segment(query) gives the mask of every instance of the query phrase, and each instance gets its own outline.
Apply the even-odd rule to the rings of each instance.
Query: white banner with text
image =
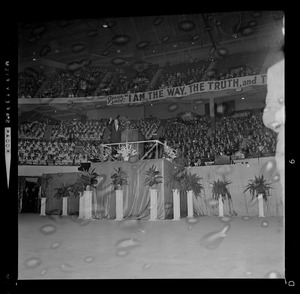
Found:
[[[267,84],[267,74],[260,74],[262,75],[247,76],[228,79],[212,81],[207,81],[199,82],[189,85],[170,88],[167,88],[144,92],[133,93],[123,94],[111,95],[107,97],[107,105],[109,105],[139,103],[158,100],[162,99],[187,96],[198,93],[202,93],[220,91],[232,89],[244,88],[250,86],[263,85]]]

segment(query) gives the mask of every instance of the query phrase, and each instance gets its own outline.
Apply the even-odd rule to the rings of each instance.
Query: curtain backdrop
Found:
[[[192,167],[188,169],[193,175],[195,173],[202,178],[201,183],[205,189],[201,192],[201,197],[197,198],[193,197],[194,209],[194,215],[209,215],[214,216],[218,215],[218,207],[214,201],[212,201],[211,184],[215,180],[222,179],[224,177],[231,182],[228,186],[233,201],[225,200],[224,207],[224,211],[225,215],[249,216],[258,216],[258,205],[257,201],[252,201],[249,192],[243,193],[249,180],[257,176],[263,175],[268,182],[272,182],[271,196],[269,196],[267,202],[264,202],[265,216],[283,216],[283,208],[281,186],[274,158],[271,158],[265,158],[245,160],[243,164],[211,166]],[[118,167],[127,172],[129,185],[125,186],[123,198],[125,219],[149,219],[150,215],[150,199],[149,188],[143,185],[146,176],[145,173],[152,165],[156,166],[163,176],[163,183],[158,186],[158,209],[157,213],[158,219],[169,219],[173,217],[173,210],[172,191],[167,185],[169,173],[173,171],[176,165],[164,159],[151,160],[132,162],[118,162],[92,163],[90,168],[95,168],[95,172],[104,176],[104,178],[96,188],[93,193],[93,210],[92,214],[94,218],[102,218],[115,219],[116,215],[115,204],[116,206],[116,196],[111,184],[111,176]],[[62,199],[56,199],[52,196],[56,193],[54,189],[60,187],[61,183],[71,183],[75,182],[79,172],[77,173],[51,174],[52,178],[47,189],[47,200],[46,213],[51,214],[60,214],[62,209]],[[69,203],[68,214],[78,213],[79,209],[79,198],[70,197]],[[187,213],[187,204],[186,193],[181,192],[181,217],[186,217]]]
[[[128,174],[128,185],[124,186],[123,190],[124,218],[132,218],[136,219],[149,218],[150,214],[150,196],[149,187],[144,187],[144,182],[146,177],[145,172],[154,165],[163,177],[163,183],[159,184],[157,188],[158,189],[157,214],[158,219],[171,218],[171,212],[166,204],[170,203],[172,195],[170,190],[166,188],[166,175],[170,169],[174,168],[174,164],[163,159],[155,159],[135,162],[120,162],[92,163],[91,168],[95,170],[96,173],[103,175],[104,179],[97,187],[94,192],[93,203],[93,216],[96,218],[107,218],[114,219],[116,216],[116,212],[115,208],[116,204],[116,194],[111,185],[111,175],[120,167]]]
[[[201,183],[204,188],[201,198],[193,198],[194,208],[194,213],[197,215],[218,215],[218,206],[213,204],[211,191],[212,189],[211,182],[219,180],[222,180],[224,176],[232,183],[227,186],[232,198],[232,203],[225,199],[224,208],[224,215],[235,215],[235,213],[239,216],[258,216],[258,204],[256,200],[252,201],[252,197],[249,192],[243,193],[247,184],[250,179],[254,179],[254,176],[259,176],[264,175],[264,178],[273,185],[266,203],[264,200],[264,210],[266,216],[283,216],[283,207],[281,186],[275,160],[272,156],[267,158],[254,159],[242,161],[245,163],[237,163],[233,165],[206,166],[204,167],[192,167],[188,170],[193,174],[195,173],[202,178]]]

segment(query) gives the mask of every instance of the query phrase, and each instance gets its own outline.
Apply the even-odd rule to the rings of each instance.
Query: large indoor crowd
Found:
[[[157,139],[178,151],[186,160],[186,166],[198,166],[203,165],[207,162],[213,162],[218,155],[234,156],[244,158],[263,156],[274,156],[276,148],[276,133],[264,126],[262,119],[262,111],[252,112],[245,116],[225,116],[216,122],[216,128],[211,130],[209,117],[199,116],[192,120],[184,120],[176,118],[166,120],[154,119],[142,119],[135,122],[120,118],[122,128],[137,129],[146,140]],[[19,137],[18,148],[19,164],[32,164],[79,165],[83,162],[104,160],[101,145],[109,143],[109,132],[106,127],[109,119],[91,120],[85,123],[78,121],[66,121],[51,126],[52,130],[49,140],[44,139],[44,134],[47,127],[46,123],[36,121],[29,123],[22,123],[19,127]]]
[[[210,60],[198,60],[191,62],[185,62],[173,65],[166,65],[160,68],[158,64],[149,64],[140,68],[127,65],[99,67],[101,66],[87,66],[71,71],[61,70],[46,76],[43,71],[39,72],[25,70],[19,73],[18,88],[18,98],[40,98],[49,97],[54,98],[77,97],[96,96],[131,93],[187,85],[201,81],[227,79],[231,78],[258,74],[262,65],[262,61],[255,63],[245,63],[243,57],[238,56],[228,63],[225,58],[212,64]],[[263,60],[259,56],[263,54],[258,52],[256,55],[258,60]]]

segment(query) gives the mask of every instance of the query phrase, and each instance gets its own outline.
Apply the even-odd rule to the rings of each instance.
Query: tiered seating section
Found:
[[[258,74],[266,57],[266,52],[255,53],[224,57],[213,62],[207,61],[197,61],[164,67],[156,77],[155,83],[150,83],[158,70],[158,65],[151,65],[142,69],[126,66],[104,67],[87,67],[74,71],[60,71],[47,78],[42,72],[40,73],[26,71],[19,73],[18,88],[18,97],[33,98],[50,97],[54,98],[71,97],[82,97],[94,95],[108,95],[133,92],[142,92],[148,90],[151,84],[151,90],[160,88],[182,86],[205,80],[216,80]],[[252,113],[249,117],[237,116],[231,116],[223,117],[217,124],[216,130],[210,133],[210,118],[200,117],[192,121],[183,121],[179,119],[170,119],[164,124],[159,120],[147,120],[131,121],[128,127],[138,129],[146,140],[150,140],[157,134],[159,127],[161,131],[158,137],[172,147],[180,150],[187,159],[189,166],[200,165],[207,161],[213,161],[216,155],[233,154],[239,150],[242,143],[248,138],[248,142],[243,151],[245,157],[255,157],[262,149],[264,154],[275,154],[276,134],[263,126],[262,112]],[[89,121],[85,124],[77,121],[70,121],[52,126],[52,131],[49,142],[45,140],[44,135],[48,124],[38,121],[23,123],[19,126],[19,164],[59,164],[76,165],[91,160],[99,160],[100,144],[109,142],[108,134],[104,131],[108,120],[103,119],[96,121]],[[121,120],[121,124],[125,127],[125,120]]]
[[[206,117],[198,117],[194,120],[170,119],[164,123],[160,120],[142,120],[130,122],[130,128],[137,128],[144,136],[147,141],[157,137],[158,128],[161,126],[161,132],[158,139],[170,146],[180,151],[187,160],[187,166],[194,166],[203,165],[208,161],[214,161],[215,156],[220,155],[233,155],[241,149],[241,144],[244,144],[243,151],[244,156],[248,158],[260,156],[274,156],[276,148],[276,133],[265,127],[262,121],[262,112],[252,112],[247,116],[229,116],[223,117],[216,123],[216,130],[209,132],[210,124],[210,119]],[[19,152],[19,164],[35,164],[44,165],[48,164],[65,165],[78,165],[82,162],[100,160],[100,143],[107,143],[109,138],[105,138],[105,129],[108,119],[89,121],[85,123],[74,121],[65,122],[61,124],[52,127],[51,139],[47,142],[42,135],[46,127],[45,123],[34,122],[30,123],[24,123],[19,126],[19,140],[18,144]]]
[[[124,65],[111,67],[88,66],[72,71],[60,71],[48,77],[43,74],[43,72],[33,74],[29,71],[19,72],[18,91],[19,97],[34,98],[53,97],[51,98],[79,97],[120,94],[139,92],[143,92],[147,90],[188,85],[197,82],[207,80],[217,80],[238,77],[248,75],[254,75],[259,73],[266,57],[267,52],[253,52],[255,53],[240,54],[225,56],[211,63],[211,60],[197,60],[170,66],[165,66],[155,80],[151,83],[160,66],[156,65],[146,65],[142,68]]]

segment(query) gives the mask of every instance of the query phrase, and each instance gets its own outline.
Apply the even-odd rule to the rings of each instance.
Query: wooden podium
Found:
[[[139,141],[143,141],[144,139],[144,138],[137,129],[132,129],[128,130],[122,131],[121,136],[121,142],[128,142]],[[137,150],[139,154],[139,158],[141,158],[143,156],[144,152],[144,143],[139,143],[141,144],[134,143],[133,146],[133,148]]]

